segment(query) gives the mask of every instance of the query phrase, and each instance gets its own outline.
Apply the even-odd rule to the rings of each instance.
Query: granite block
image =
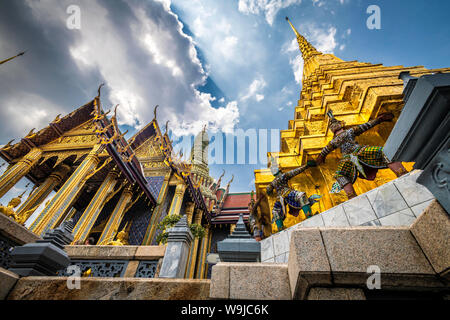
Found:
[[[138,248],[138,246],[101,246],[79,245],[71,245],[69,246],[65,246],[64,250],[65,250],[71,259],[84,259],[107,260],[131,260],[133,259]]]
[[[411,231],[420,246],[432,265],[435,271],[439,273],[446,271],[450,266],[450,218],[446,211],[442,207],[437,200],[433,200],[433,201],[411,227]]]
[[[222,262],[217,264],[212,267],[211,275],[210,298],[213,299],[229,299],[230,283],[230,270],[229,263],[224,263]]]
[[[8,300],[205,300],[209,299],[210,287],[210,280],[188,279],[133,278],[81,278],[80,289],[67,289],[67,277],[25,277],[18,280],[16,285],[8,296]]]
[[[365,195],[361,195],[357,197],[347,201],[342,204],[343,207],[349,222],[350,226],[358,226],[370,221],[377,219],[377,217],[368,199]],[[326,227],[328,225],[325,223]]]
[[[314,287],[310,289],[308,295],[307,300],[366,300],[365,294],[362,289],[358,288],[342,288],[336,287],[332,288],[318,287]]]
[[[290,244],[291,238],[291,237],[293,230],[296,230],[294,229],[298,226],[296,225],[292,226],[290,228],[286,229],[286,232],[288,236],[288,240]]]
[[[18,280],[19,280],[19,276],[13,272],[7,270],[0,267],[0,300],[5,300],[8,295],[8,294],[15,285]]]
[[[331,270],[319,228],[299,228],[292,233],[288,263],[288,267],[289,281],[291,289],[291,295],[293,299],[304,299],[309,287],[315,285],[331,285]]]
[[[137,269],[139,265],[139,261],[135,260],[131,261],[128,262],[128,263],[125,271],[123,277],[127,278],[128,277],[134,277],[136,273]]]
[[[411,209],[407,208],[398,212],[383,217],[379,219],[379,221],[382,226],[410,226],[416,219]]]
[[[334,227],[341,226],[349,226],[349,223],[346,215],[342,206],[343,205],[339,205],[335,207],[326,211],[321,214],[322,218],[323,218],[324,226],[330,226]]]
[[[291,298],[288,275],[287,264],[255,263],[237,263],[229,265],[230,271],[230,299],[269,300],[288,300]]]
[[[3,236],[7,238],[18,244],[22,245],[35,242],[41,238],[35,234],[25,227],[17,223],[12,219],[0,213],[0,232]]]
[[[404,227],[380,227],[376,228],[366,227],[353,227],[349,228],[320,228],[333,276],[334,283],[338,284],[366,286],[366,282],[371,273],[367,273],[368,266],[379,266],[381,274],[382,287],[396,287],[401,286],[412,287],[416,286],[421,287],[439,287],[443,285],[436,280],[434,271],[408,228]]]
[[[165,245],[162,245],[158,246],[138,246],[135,255],[134,259],[137,260],[157,260],[160,258],[164,257],[166,247]]]
[[[383,217],[391,214],[408,208],[407,204],[393,183],[392,182],[381,186],[377,188],[366,193],[367,198],[368,198],[370,203],[378,218],[382,218]]]
[[[408,175],[395,180],[394,179],[394,183],[397,188],[405,200],[409,207],[412,207],[423,202],[434,199],[434,197],[428,189],[421,185],[415,182],[422,171],[416,170],[409,173]]]

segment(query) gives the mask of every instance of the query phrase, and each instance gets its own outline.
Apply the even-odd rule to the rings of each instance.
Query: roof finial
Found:
[[[165,134],[168,134],[168,125],[170,121],[171,120],[167,120],[165,126]]]
[[[101,93],[101,89],[105,84],[106,83],[102,83],[99,85],[98,92],[98,96],[96,97],[100,98]]]
[[[152,120],[156,120],[157,114],[157,109],[159,106],[160,105],[156,105],[154,108],[154,119]]]
[[[288,17],[286,17],[286,19],[290,25],[296,35],[298,44],[303,57],[304,61],[306,61],[313,56],[322,54],[321,52],[317,51],[315,47],[306,40],[295,28],[290,21]]]

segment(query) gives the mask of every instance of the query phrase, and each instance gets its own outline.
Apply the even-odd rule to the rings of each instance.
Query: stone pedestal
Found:
[[[188,226],[186,216],[183,216],[176,225],[168,230],[168,237],[167,246],[159,276],[161,278],[184,278],[189,251],[193,236]]]
[[[48,231],[44,236],[43,240],[39,240],[35,243],[31,243],[21,246],[15,248],[11,254],[12,262],[11,267],[9,270],[21,276],[55,276],[58,270],[65,269],[70,263],[70,258],[64,250],[64,246],[71,243],[73,239],[72,233],[73,225],[72,221],[66,221],[59,228]]]
[[[217,243],[217,250],[219,254],[220,260],[224,262],[259,262],[261,254],[261,244],[257,241],[251,237],[247,230],[243,221],[243,217],[242,212],[236,225],[235,229],[231,235],[226,239]]]

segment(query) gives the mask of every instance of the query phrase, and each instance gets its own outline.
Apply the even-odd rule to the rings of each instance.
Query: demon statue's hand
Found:
[[[395,117],[394,116],[392,113],[388,112],[386,113],[382,113],[376,118],[381,122],[386,122],[393,121],[391,120]]]
[[[316,161],[316,165],[320,165],[325,162],[325,157],[323,155],[319,154],[320,155],[316,158],[315,163]]]

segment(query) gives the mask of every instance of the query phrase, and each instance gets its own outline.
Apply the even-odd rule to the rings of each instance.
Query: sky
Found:
[[[169,129],[176,148],[182,148],[185,155],[189,155],[186,137],[198,133],[206,123],[210,137],[228,136],[240,129],[249,132],[266,132],[269,139],[255,153],[254,144],[223,146],[231,163],[210,165],[211,175],[217,179],[225,169],[225,182],[235,176],[230,192],[244,192],[254,190],[254,170],[266,167],[266,151],[279,151],[279,130],[287,129],[288,121],[293,118],[300,91],[303,64],[294,34],[283,17],[288,16],[297,29],[320,51],[334,54],[344,60],[409,66],[422,65],[428,68],[450,67],[450,24],[447,16],[450,9],[450,1],[362,0],[88,0],[0,0],[0,61],[25,50],[25,55],[0,66],[0,145],[24,136],[33,128],[42,129],[59,114],[66,114],[93,99],[101,82],[107,84],[102,91],[102,106],[106,110],[119,103],[118,118],[122,131],[129,130],[128,138],[153,119],[153,107],[158,104],[158,120],[162,128],[169,119]],[[370,15],[366,10],[371,4],[380,7],[381,29],[368,29],[366,22]],[[79,28],[68,28],[75,22],[71,6],[79,7]],[[4,199],[23,191],[26,181],[21,181]],[[241,152],[248,155],[239,161]]]

